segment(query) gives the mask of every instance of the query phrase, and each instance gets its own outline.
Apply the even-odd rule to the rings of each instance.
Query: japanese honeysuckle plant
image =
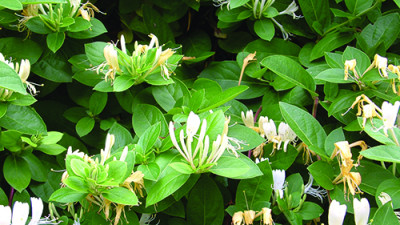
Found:
[[[400,51],[398,47],[400,31],[400,0],[189,0],[127,0],[109,1],[87,0],[0,0],[0,167],[0,224],[102,224],[219,225],[282,224],[375,225],[400,224],[400,165],[400,122],[398,118],[400,105]]]

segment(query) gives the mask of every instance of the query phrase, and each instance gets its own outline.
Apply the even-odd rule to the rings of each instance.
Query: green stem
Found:
[[[383,0],[377,0],[374,5],[367,9],[361,12],[354,17],[346,21],[331,28],[326,31],[322,36],[324,36],[331,32],[351,22],[356,19],[357,19],[370,11],[376,8],[382,1]]]
[[[399,142],[397,138],[393,128],[388,129],[390,130],[390,134],[392,135],[393,139],[395,142],[398,147],[399,145],[400,147]],[[397,164],[395,163],[393,163],[392,172],[395,177],[396,174],[396,168]]]
[[[381,161],[381,165],[385,170],[386,168],[386,167],[383,161]]]

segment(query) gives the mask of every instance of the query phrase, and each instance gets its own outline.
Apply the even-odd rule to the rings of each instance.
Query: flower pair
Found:
[[[370,206],[368,201],[365,197],[360,200],[354,197],[353,203],[355,224],[358,225],[367,225],[368,223],[369,216],[370,210]],[[347,206],[345,205],[340,205],[339,201],[333,200],[330,205],[329,209],[328,220],[328,224],[331,225],[342,225],[346,212]]]
[[[257,217],[261,217],[261,220],[262,224],[267,225],[273,225],[274,223],[273,221],[271,212],[272,212],[270,208],[264,207],[261,211],[257,213],[253,210],[247,210],[243,212],[241,211],[236,212],[232,217],[232,224],[235,225],[246,225],[253,224],[253,222]]]
[[[18,201],[14,203],[13,210],[8,206],[4,206],[0,205],[0,225],[25,225],[28,219],[29,213],[29,203],[22,203]],[[31,196],[32,215],[31,219],[28,225],[49,224],[58,224],[54,222],[56,221],[52,221],[47,218],[41,219],[42,214],[43,210],[43,203],[41,199],[32,197]]]

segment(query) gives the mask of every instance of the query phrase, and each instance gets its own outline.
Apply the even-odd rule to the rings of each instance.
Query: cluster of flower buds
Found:
[[[190,112],[186,123],[186,130],[181,129],[179,133],[179,144],[176,138],[175,133],[174,123],[171,121],[169,125],[169,132],[172,143],[182,156],[189,164],[194,172],[201,172],[209,170],[213,166],[214,166],[226,150],[229,150],[238,157],[240,156],[235,152],[240,146],[240,141],[234,138],[228,136],[228,125],[231,119],[226,117],[223,130],[212,143],[210,147],[210,139],[208,135],[206,135],[207,125],[207,121],[205,118],[202,122],[199,116],[192,112]],[[232,141],[235,145],[235,146],[231,144]]]
[[[134,50],[131,54],[126,50],[125,39],[123,35],[121,35],[120,40],[121,49],[118,49],[115,44],[109,43],[104,49],[104,56],[106,61],[94,68],[97,73],[102,72],[105,74],[105,80],[109,79],[113,81],[116,77],[117,74],[130,76],[136,82],[133,84],[138,84],[144,81],[147,76],[155,72],[156,69],[160,69],[161,76],[165,79],[169,79],[172,71],[169,67],[173,66],[168,63],[168,59],[175,53],[172,49],[168,48],[164,50],[162,48],[159,44],[158,39],[155,35],[151,34],[149,36],[151,39],[149,45],[142,45],[135,41]]]
[[[23,59],[20,64],[16,63],[14,64],[11,59],[7,60],[1,52],[0,54],[0,61],[6,64],[11,68],[17,72],[22,82],[23,83],[27,85],[29,92],[34,96],[37,92],[35,86],[31,83],[27,81],[28,76],[29,78],[30,70],[30,63],[28,59]],[[13,92],[13,91],[4,88],[0,88],[0,101],[7,101],[11,96]]]
[[[280,123],[278,127],[278,131],[277,131],[275,123],[273,120],[263,116],[260,117],[258,123],[258,127],[255,127],[254,121],[253,110],[246,111],[246,115],[243,111],[241,115],[243,122],[247,127],[251,128],[260,134],[260,136],[267,139],[267,143],[273,143],[273,147],[274,151],[281,149],[282,144],[283,142],[283,149],[285,153],[287,151],[287,147],[290,142],[294,143],[296,140],[296,135],[289,125],[283,122]],[[252,152],[255,157],[261,155],[262,158],[262,149],[265,144],[263,143]],[[270,153],[274,155],[274,152]]]
[[[356,98],[349,110],[354,108],[357,104],[358,111],[356,115],[361,116],[362,114],[363,120],[363,128],[365,125],[368,118],[372,121],[373,118],[381,119],[383,123],[383,127],[378,129],[383,129],[386,136],[388,136],[387,130],[392,130],[395,126],[395,124],[397,117],[400,105],[400,101],[395,101],[394,105],[386,101],[382,102],[382,107],[380,108],[370,99],[366,95],[362,94]]]

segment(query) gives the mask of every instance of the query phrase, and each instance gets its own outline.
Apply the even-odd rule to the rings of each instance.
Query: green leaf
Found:
[[[190,175],[186,174],[183,174],[174,170],[173,168],[169,167],[163,173],[162,177],[160,177],[154,185],[150,187],[146,190],[148,194],[147,196],[146,203],[146,207],[154,204],[164,199],[173,193],[177,190],[189,179]]]
[[[346,33],[334,32],[328,34],[319,41],[313,48],[311,52],[310,59],[312,61],[321,57],[324,56],[325,52],[329,52],[350,42],[354,39],[354,34],[352,33]]]
[[[59,189],[54,192],[53,193],[50,197],[49,201],[55,201],[61,203],[68,203],[77,202],[83,199],[87,196],[87,193],[85,193],[79,192],[67,187],[66,187]]]
[[[246,156],[240,153],[238,159],[230,153],[225,152],[217,162],[217,164],[212,167],[209,171],[219,176],[225,177],[233,179],[247,179],[263,175],[262,173],[255,163]]]
[[[392,206],[392,202],[387,202],[386,204],[378,208],[378,209],[375,213],[373,218],[372,221],[371,225],[385,225],[389,224],[394,225],[399,225],[400,223],[398,218],[394,212]]]
[[[307,90],[312,94],[316,94],[315,92],[316,86],[313,79],[309,73],[298,63],[292,59],[286,56],[280,55],[274,55],[266,58],[262,60],[261,64],[269,69],[284,79],[290,82]]]
[[[384,129],[376,129],[382,127],[383,127],[383,120],[376,118],[366,120],[364,128],[364,130],[369,136],[383,144],[390,145],[395,145],[395,142],[388,136],[386,136],[383,130]],[[363,119],[360,117],[358,117],[358,122],[361,128],[362,126],[363,128]]]
[[[183,174],[189,174],[189,175],[193,173],[194,173],[194,171],[189,164],[182,162],[175,162],[168,165],[171,166],[174,170]]]
[[[302,205],[302,206],[298,213],[301,215],[303,220],[311,220],[320,217],[324,211],[322,207],[317,204],[313,202],[304,202]]]
[[[34,4],[49,3],[67,3],[67,0],[19,0],[24,4]]]
[[[328,190],[331,190],[335,187],[332,183],[334,176],[334,172],[332,166],[326,162],[322,161],[316,161],[311,165],[307,167],[307,169],[311,174],[315,180],[317,184],[324,188]]]
[[[91,169],[87,162],[83,161],[83,159],[81,158],[72,158],[70,162],[70,167],[73,172],[73,174],[75,174],[80,177],[85,178],[89,175]],[[72,177],[72,174],[71,175]]]
[[[46,126],[42,119],[36,111],[30,107],[26,106],[9,105],[6,114],[0,118],[0,126],[10,130],[16,130],[26,134],[36,135],[41,134],[46,134],[47,130]]]
[[[42,144],[35,148],[35,149],[39,150],[48,155],[58,155],[65,151],[67,149],[63,146],[58,144]]]
[[[323,71],[316,76],[315,79],[319,79],[320,80],[329,82],[334,83],[355,83],[355,81],[351,78],[346,79],[348,80],[344,80],[345,75],[344,73],[344,69],[335,68],[331,68]]]
[[[57,33],[52,33],[48,34],[46,39],[47,45],[50,50],[55,53],[58,49],[60,49],[64,42],[65,38],[65,33],[63,32],[55,32]]]
[[[89,103],[89,110],[94,114],[92,115],[97,115],[101,113],[105,107],[107,103],[108,96],[107,93],[99,92],[93,92],[93,93],[90,98]]]
[[[244,142],[243,145],[241,142],[240,146],[240,150],[241,152],[250,150],[255,148],[265,141],[265,139],[263,138],[256,132],[250,128],[240,125],[236,125],[234,126],[229,128],[228,132],[228,136]]]
[[[323,150],[326,137],[326,134],[320,123],[309,113],[295,106],[282,102],[279,103],[283,117],[290,127],[303,142],[309,147],[314,145]],[[315,152],[322,157],[326,157],[325,151],[321,152]]]
[[[360,34],[357,38],[357,43],[360,47],[367,55],[371,57],[378,52],[378,53],[383,54],[393,44],[400,32],[396,27],[400,25],[400,17],[398,13],[391,13],[386,15],[385,15],[378,18],[373,25],[371,24],[365,26]]]
[[[271,165],[272,169],[277,169],[286,170],[293,164],[297,157],[299,153],[299,152],[296,148],[291,145],[287,145],[287,151],[285,152],[281,150],[275,150],[273,149],[273,145],[272,143],[265,146],[264,147],[264,156],[267,156]],[[275,152],[271,157],[272,151],[276,151]]]
[[[373,0],[345,0],[345,3],[350,12],[354,14],[358,14],[358,13],[362,12],[372,6]]]
[[[23,5],[22,5],[20,0],[0,0],[0,6],[6,8],[10,9],[11,10],[18,11],[16,10],[21,10],[23,9]]]
[[[85,45],[85,51],[86,55],[89,60],[91,64],[95,65],[99,65],[106,61],[104,55],[104,49],[107,45],[107,43],[103,42],[94,42],[86,44]]]
[[[335,143],[341,141],[345,141],[346,139],[343,132],[342,127],[339,127],[331,132],[327,137],[324,145],[325,151],[328,156],[331,156],[335,148]]]
[[[155,163],[150,163],[146,164],[142,164],[138,166],[137,170],[141,171],[144,175],[144,179],[150,180],[152,181],[156,181],[160,173],[160,169],[158,165]]]
[[[395,177],[389,170],[385,169],[381,166],[373,162],[365,160],[361,160],[361,164],[358,168],[357,166],[357,170],[361,175],[362,179],[362,183],[360,185],[361,190],[371,195],[376,195],[377,193],[377,189],[380,184],[386,180],[392,179],[396,178]],[[380,193],[379,191],[378,196]]]
[[[89,192],[88,190],[89,188],[87,183],[84,178],[79,177],[75,176],[68,176],[63,182],[67,187],[72,189],[76,191],[84,193]]]
[[[14,37],[8,37],[4,38],[0,38],[0,52],[6,57],[11,57],[16,60],[28,59],[29,60],[31,65],[37,62],[37,61],[40,57],[43,51],[40,45],[33,41],[33,40]]]
[[[41,182],[45,182],[47,179],[48,170],[47,169],[43,164],[41,160],[31,153],[27,154],[25,154],[23,155],[23,159],[28,163],[31,173],[32,176],[31,177],[33,180]]]
[[[85,136],[86,135],[91,132],[94,127],[95,123],[95,121],[93,118],[89,117],[82,117],[78,122],[75,127],[77,134],[81,137]]]
[[[107,30],[101,21],[95,18],[91,18],[90,24],[91,22],[92,26],[91,27],[83,31],[77,32],[67,32],[67,35],[72,38],[79,39],[87,39],[99,36],[100,35],[107,32]]]
[[[133,85],[135,82],[135,80],[130,76],[118,76],[114,81],[113,86],[113,90],[116,92],[121,92],[126,90],[133,86]]]
[[[152,93],[157,103],[167,112],[173,108],[174,108],[176,104],[181,102],[184,96],[190,96],[189,92],[185,84],[178,80],[174,79],[175,83],[169,85],[163,86],[153,86],[152,89]],[[193,110],[191,111],[195,111],[197,110]]]
[[[71,65],[67,61],[66,56],[59,52],[55,54],[53,52],[47,51],[42,57],[40,61],[32,65],[31,71],[40,76],[48,80],[61,83],[62,82],[71,82],[72,78]]]
[[[251,0],[232,0],[230,1],[229,2],[229,8],[232,9],[239,7],[246,4],[246,3],[250,1]]]
[[[168,128],[167,123],[161,111],[156,107],[151,105],[143,104],[138,104],[140,105],[133,106],[133,109],[132,124],[136,134],[141,137],[145,131],[146,131],[148,127],[159,122],[161,122],[161,131],[160,135],[165,136],[168,132]]]
[[[83,31],[88,29],[93,25],[90,22],[85,19],[81,17],[76,17],[75,19],[75,23],[69,25],[68,30],[70,32],[78,32]]]
[[[271,187],[273,184],[272,170],[269,164],[268,160],[258,163],[257,165],[264,175],[257,177],[249,179],[245,179],[240,181],[236,191],[236,206],[240,207],[242,211],[243,210],[247,210],[247,206],[254,210],[260,211],[262,208],[256,208],[257,202],[262,201],[269,201],[272,194],[272,189]]]
[[[114,187],[116,188],[109,189],[102,192],[103,197],[107,199],[112,202],[119,204],[128,205],[138,205],[138,200],[136,195],[132,192],[125,188],[121,187]]]
[[[142,148],[144,150],[143,155],[147,154],[149,150],[151,150],[158,139],[160,135],[161,129],[161,123],[159,122],[147,128],[146,130],[141,136],[138,143]]]
[[[260,20],[256,20],[256,21],[254,24],[254,30],[259,37],[264,40],[269,41],[274,37],[275,31],[274,25],[270,19],[264,19]]]
[[[43,137],[40,141],[40,143],[45,145],[50,144],[55,144],[62,139],[62,138],[64,134],[60,132],[54,131],[49,131],[46,136]]]
[[[122,161],[116,160],[115,161],[111,161],[105,164],[109,167],[107,179],[111,181],[111,182],[115,182],[119,184],[119,183],[123,182],[123,180],[127,170],[127,163]]]
[[[378,193],[375,197],[377,202],[379,201],[378,197],[380,193],[384,192],[388,194],[391,197],[393,205],[393,209],[397,209],[400,208],[400,189],[398,188],[400,185],[400,180],[396,178],[394,179],[388,179],[380,183],[376,191],[376,193]]]
[[[360,152],[360,154],[369,159],[380,161],[398,163],[400,163],[400,147],[393,145],[387,146],[389,145],[380,145],[378,146],[372,147],[366,150]]]
[[[299,5],[301,9],[302,13],[305,18],[306,21],[310,28],[314,29],[318,34],[322,35],[323,33],[323,28],[325,28],[329,26],[331,21],[331,15],[330,11],[329,2],[328,0],[299,0]]]
[[[132,136],[132,135],[128,129],[121,125],[116,122],[115,121],[109,130],[108,133],[113,134],[115,137],[115,143],[112,149],[115,150],[119,148],[124,147],[134,142]]]
[[[22,158],[11,155],[9,155],[5,160],[3,166],[3,171],[4,177],[8,183],[9,184],[19,192],[21,192],[26,188],[27,188],[30,182],[31,178],[31,171],[29,167],[29,164],[23,159]]]
[[[1,61],[0,62],[0,87],[8,89],[23,94],[27,94],[26,89],[19,76],[15,71],[15,70],[5,63]]]
[[[218,187],[214,181],[208,176],[202,176],[197,183],[193,188],[189,196],[187,206],[187,218],[188,224],[199,225],[218,224],[222,224],[224,219],[224,204],[223,197]]]

